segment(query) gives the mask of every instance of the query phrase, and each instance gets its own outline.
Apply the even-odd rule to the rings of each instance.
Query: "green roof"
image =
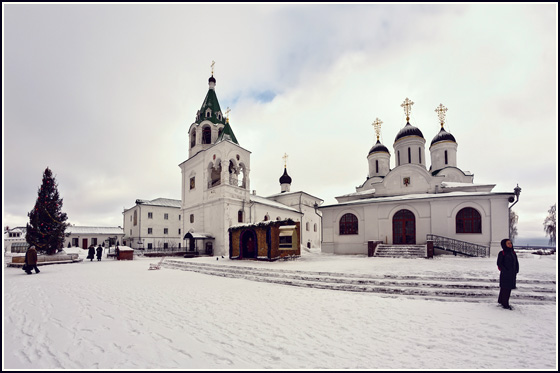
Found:
[[[218,137],[216,141],[216,143],[217,143],[224,140],[229,140],[234,143],[238,145],[240,145],[239,144],[228,121],[226,121],[226,123],[222,131]]]
[[[218,123],[225,124],[225,117],[221,110],[217,96],[215,91],[213,88],[209,88],[208,92],[198,113],[196,123],[200,124],[203,120],[209,120],[216,125]],[[209,108],[211,112],[211,116],[209,117],[205,116]],[[218,117],[218,113],[220,113],[220,117]]]

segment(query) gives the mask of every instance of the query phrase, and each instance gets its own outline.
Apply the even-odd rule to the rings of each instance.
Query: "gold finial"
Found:
[[[213,59],[211,66],[211,74],[213,77],[214,69],[215,62]]]
[[[445,120],[447,108],[445,107],[440,103],[440,104],[435,110],[435,111],[437,114],[440,121],[441,127],[443,128]]]
[[[287,167],[287,162],[288,154],[287,156],[286,152],[282,158],[284,159],[285,167],[286,169]]]
[[[229,123],[229,114],[231,110],[228,106],[225,112],[226,116],[226,122]]]
[[[401,107],[403,107],[405,111],[406,117],[407,122],[408,122],[410,118],[411,106],[415,103],[413,102],[407,98],[406,98],[404,102],[401,105]]]
[[[377,136],[377,140],[379,141],[380,135],[381,124],[383,123],[379,118],[375,118],[377,119],[371,124],[374,126],[375,132]]]

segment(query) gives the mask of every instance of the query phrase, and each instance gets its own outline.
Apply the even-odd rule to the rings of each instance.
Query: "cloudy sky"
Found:
[[[291,191],[303,190],[332,204],[337,196],[352,192],[365,181],[368,171],[366,155],[376,139],[372,123],[377,117],[383,121],[381,140],[392,152],[395,134],[407,123],[401,104],[407,96],[414,102],[410,122],[422,131],[428,144],[441,128],[434,110],[441,103],[448,108],[446,128],[458,141],[458,168],[474,173],[474,183],[496,183],[495,191],[511,192],[518,183],[522,190],[519,203],[513,208],[519,216],[518,236],[544,238],[543,222],[550,207],[557,202],[558,70],[558,8],[556,3],[526,4],[352,4],[3,4],[3,226],[26,225],[28,212],[34,207],[44,168],[52,168],[71,224],[122,227],[122,210],[133,206],[136,199],[181,198],[181,175],[179,165],[188,158],[188,129],[207,92],[211,62],[215,61],[216,90],[222,109],[231,108],[230,121],[240,145],[251,152],[251,186],[261,197],[278,193],[284,153],[288,154],[288,171],[293,180]]]

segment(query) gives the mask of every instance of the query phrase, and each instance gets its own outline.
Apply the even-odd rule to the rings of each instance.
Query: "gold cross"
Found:
[[[225,112],[226,116],[226,119],[230,120],[229,119],[229,115],[230,111],[231,111],[229,107],[228,106]]]
[[[287,162],[288,154],[287,156],[286,152],[282,158],[284,159],[285,165],[285,169],[287,166]]]
[[[435,111],[438,115],[438,117],[440,121],[441,127],[443,128],[445,120],[447,108],[445,107],[440,103],[440,104],[435,110]]]
[[[407,98],[406,98],[404,102],[401,105],[401,107],[403,107],[405,111],[407,122],[408,122],[410,118],[409,116],[411,111],[411,106],[415,103],[413,102]]]
[[[375,118],[377,119],[371,124],[373,125],[377,136],[377,140],[379,140],[380,136],[380,134],[381,124],[383,123],[379,118]]]
[[[213,77],[214,69],[215,61],[212,61],[211,68],[211,74]]]

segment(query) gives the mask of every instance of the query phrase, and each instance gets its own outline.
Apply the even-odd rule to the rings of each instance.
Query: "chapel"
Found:
[[[240,145],[229,119],[229,109],[223,112],[216,94],[216,81],[212,67],[212,73],[208,81],[208,90],[201,106],[188,130],[188,158],[179,165],[182,177],[181,209],[183,238],[187,252],[196,252],[209,255],[231,255],[232,251],[243,254],[232,256],[245,259],[258,258],[261,247],[231,247],[229,231],[231,227],[253,225],[269,221],[284,221],[295,222],[289,227],[294,227],[290,237],[297,237],[297,243],[293,243],[294,247],[320,247],[321,217],[318,207],[322,204],[323,200],[303,191],[291,192],[292,179],[288,174],[285,162],[284,172],[280,178],[280,193],[266,197],[258,196],[255,191],[251,191],[251,152]],[[243,228],[244,237],[236,237],[235,245],[254,245],[258,237],[257,231]]]
[[[426,155],[426,140],[421,130],[409,122],[413,102],[407,98],[401,106],[405,110],[406,122],[396,135],[393,144],[393,153],[379,141],[382,121],[377,118],[373,124],[378,139],[367,154],[368,172],[366,179],[354,192],[336,197],[338,204],[326,205],[319,208],[323,215],[323,231],[322,252],[341,254],[368,254],[368,245],[375,242],[391,245],[425,245],[429,239],[460,246],[472,245],[483,247],[487,255],[494,255],[501,249],[500,240],[509,236],[509,203],[514,201],[513,192],[493,192],[494,184],[476,184],[472,173],[459,168],[457,155],[458,144],[454,136],[444,128],[447,108],[440,104],[435,110],[439,120],[439,130],[428,145],[429,159]],[[395,158],[391,169],[391,156]]]

